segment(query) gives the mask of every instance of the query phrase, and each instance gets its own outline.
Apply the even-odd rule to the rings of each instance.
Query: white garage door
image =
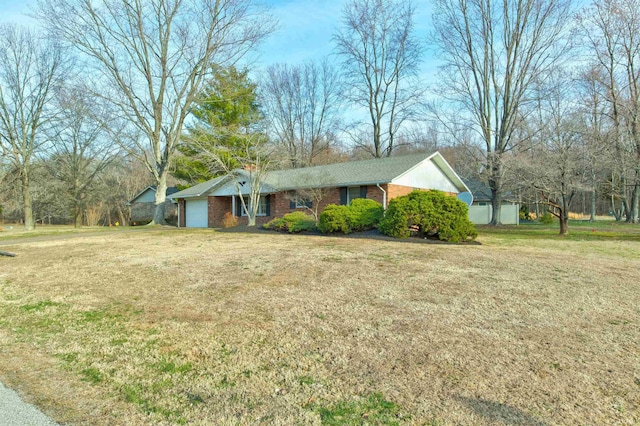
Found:
[[[208,227],[208,199],[199,199],[195,200],[186,200],[185,211],[186,227],[195,228],[204,228]]]

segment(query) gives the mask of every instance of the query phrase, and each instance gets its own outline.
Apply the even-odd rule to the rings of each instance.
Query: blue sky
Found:
[[[297,64],[307,60],[315,59],[332,54],[332,36],[340,24],[342,9],[347,0],[265,0],[271,6],[273,14],[279,22],[278,30],[264,42],[259,51],[257,66],[265,66],[278,62]],[[26,23],[32,22],[28,17],[29,7],[35,6],[37,0],[0,0],[0,23],[8,21]],[[417,9],[416,18],[416,32],[419,37],[426,38],[430,24],[430,17],[431,13],[429,0],[414,0]],[[433,72],[433,61],[427,60],[424,64],[423,75]]]

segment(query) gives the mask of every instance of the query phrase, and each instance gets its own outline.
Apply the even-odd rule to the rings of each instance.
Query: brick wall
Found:
[[[257,225],[261,225],[277,217],[281,217],[290,212],[297,211],[310,212],[305,208],[290,208],[290,193],[286,192],[281,192],[268,195],[270,202],[270,216],[257,216],[256,221]],[[232,211],[232,202],[231,197],[208,197],[208,227],[221,227],[223,222],[225,213]],[[318,213],[322,212],[329,204],[340,204],[340,188],[328,188],[322,200],[319,204]],[[387,205],[390,199],[409,194],[415,188],[390,184],[384,184],[380,186],[387,192]],[[371,199],[383,204],[383,191],[375,185],[369,185],[367,188],[367,199]],[[180,200],[180,226],[185,227],[185,219],[184,200]],[[248,218],[241,215],[238,219],[239,224],[246,224]]]
[[[412,192],[416,188],[404,186],[399,185],[389,184],[386,189],[387,191],[387,201],[401,196],[407,195]]]
[[[307,208],[290,208],[290,193],[282,192],[272,195],[276,202],[272,201],[272,209],[271,213],[277,217],[281,217],[288,213],[295,211],[309,212]],[[320,202],[318,212],[322,212],[326,207],[327,205],[332,204],[340,205],[340,188],[327,188],[324,196]],[[382,204],[383,200],[383,193],[376,185],[367,186],[367,199],[372,199]],[[381,185],[383,189],[386,189],[386,185]],[[275,214],[274,211],[274,204],[275,206]]]
[[[222,197],[216,196],[214,197],[208,197],[208,227],[218,227],[222,226],[223,221],[225,213],[230,212],[231,210],[231,197]]]

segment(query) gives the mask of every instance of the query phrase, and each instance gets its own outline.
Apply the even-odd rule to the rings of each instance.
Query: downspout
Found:
[[[376,186],[382,191],[383,195],[383,209],[386,210],[387,206],[386,197],[387,199],[387,194],[385,190],[381,187],[379,183],[377,183]]]

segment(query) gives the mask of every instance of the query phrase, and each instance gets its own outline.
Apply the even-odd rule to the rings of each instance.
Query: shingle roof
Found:
[[[487,185],[480,181],[471,179],[463,179],[464,182],[470,190],[473,195],[474,201],[484,201],[491,200],[492,197],[490,188]]]
[[[155,192],[158,186],[154,185],[150,185],[141,191],[137,194],[130,200],[125,205],[129,205],[148,190],[150,189],[154,191]],[[167,197],[172,194],[179,192],[178,188],[174,187],[168,187],[165,194]]]
[[[193,186],[189,188],[171,194],[167,197],[175,199],[178,198],[182,198],[197,197],[202,195],[213,188],[217,186],[226,180],[227,176],[223,175],[205,182],[200,183]]]
[[[428,154],[425,153],[348,162],[302,168],[270,171],[263,179],[263,192],[274,192],[302,188],[332,187],[356,186],[388,183],[402,175],[428,158],[432,158],[438,153]],[[170,198],[176,199],[181,198],[200,197],[220,186],[229,178],[225,175],[197,185],[171,195]],[[246,174],[244,170],[236,170],[237,174]],[[434,159],[446,163],[440,156]],[[455,180],[459,179],[451,169]]]
[[[269,172],[265,179],[265,184],[281,190],[300,188],[335,186],[352,186],[368,184],[387,183],[404,173],[430,156],[426,154],[414,154],[410,155],[349,162],[302,168],[273,171]]]

